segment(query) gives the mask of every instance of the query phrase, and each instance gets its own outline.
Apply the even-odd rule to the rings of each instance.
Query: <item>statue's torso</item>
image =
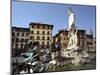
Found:
[[[69,17],[69,29],[71,29],[71,27],[74,23],[75,22],[75,18],[73,13],[71,13]]]

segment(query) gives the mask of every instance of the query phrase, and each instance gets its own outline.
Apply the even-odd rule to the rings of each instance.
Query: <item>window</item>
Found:
[[[30,33],[26,33],[26,36],[30,35],[28,34]]]
[[[21,48],[23,48],[23,46],[25,45],[21,44]]]
[[[19,32],[19,29],[16,29],[17,32]]]
[[[34,36],[32,36],[32,40],[34,40]]]
[[[24,36],[24,33],[22,33],[22,36]]]
[[[12,36],[15,36],[15,34],[16,33],[12,32]]]
[[[19,38],[16,38],[16,42],[19,42]]]
[[[44,36],[45,32],[45,31],[43,31],[42,33]]]
[[[34,34],[34,31],[31,31],[31,34]]]
[[[47,40],[50,40],[50,37],[48,35]]]
[[[19,33],[17,33],[17,36],[19,36]]]
[[[34,28],[34,26],[31,27]]]
[[[30,36],[30,40],[34,40],[34,36]]]
[[[45,29],[45,26],[43,26],[43,29]]]
[[[37,36],[37,40],[40,40],[40,38],[41,37]]]
[[[48,29],[50,29],[50,27],[48,25]]]
[[[48,31],[47,34],[48,35],[51,33]]]
[[[28,39],[25,39],[26,44],[28,41]]]
[[[32,40],[32,36],[30,36],[30,40]]]
[[[70,53],[68,53],[68,56],[70,56]]]
[[[40,34],[39,30],[38,32],[37,30],[37,34]]]
[[[39,29],[40,27],[38,24],[37,28]]]
[[[16,44],[16,48],[18,48],[18,44]]]
[[[45,37],[43,35],[42,40],[45,40]]]
[[[24,39],[21,39],[20,42],[24,42]]]

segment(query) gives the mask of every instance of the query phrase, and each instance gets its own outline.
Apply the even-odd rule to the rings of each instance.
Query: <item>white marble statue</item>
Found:
[[[69,8],[68,11],[69,21],[69,25],[68,23],[69,27],[69,38],[68,49],[76,49],[77,41],[77,30],[75,24],[75,16],[71,8]]]
[[[74,24],[75,26],[74,22],[75,24],[75,16],[71,8],[69,6],[68,10],[68,14],[69,18],[68,20],[69,30],[71,29]]]

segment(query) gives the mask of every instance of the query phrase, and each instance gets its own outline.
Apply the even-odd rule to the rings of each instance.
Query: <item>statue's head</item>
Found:
[[[72,9],[70,6],[68,9],[68,14],[69,16],[72,12],[73,14]]]

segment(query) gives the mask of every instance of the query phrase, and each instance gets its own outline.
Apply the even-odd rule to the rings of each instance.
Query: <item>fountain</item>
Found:
[[[83,52],[85,52],[85,55],[86,53],[88,58],[88,55],[86,51],[83,50],[86,50],[79,47],[78,47],[77,43],[78,45],[78,41],[77,38],[78,40],[77,36],[77,32],[78,30],[75,24],[75,16],[73,10],[72,12],[72,8],[69,7],[68,10],[68,14],[69,20],[68,18],[69,25],[68,23],[69,28],[68,31],[69,29],[69,34],[68,35],[69,39],[68,43],[67,48],[62,51],[62,56],[66,58],[71,58],[71,63],[75,65],[77,65],[82,61],[84,60],[81,58],[85,57],[83,56]]]

